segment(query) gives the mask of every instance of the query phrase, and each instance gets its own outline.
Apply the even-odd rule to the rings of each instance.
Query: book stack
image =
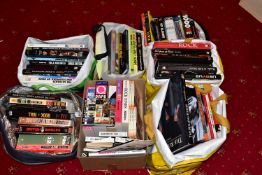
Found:
[[[74,141],[74,120],[71,119],[71,116],[75,111],[73,102],[68,95],[63,93],[59,94],[27,93],[8,93],[8,103],[7,107],[6,114],[9,120],[16,125],[16,130],[17,140],[16,149],[25,151],[42,153],[59,154],[68,153],[72,152],[73,145]]]
[[[212,80],[221,80],[221,75],[217,73],[217,67],[213,63],[212,52],[211,54],[212,45],[207,42],[200,42],[186,43],[182,42],[178,43],[168,42],[155,42],[152,49],[152,55],[154,60],[155,66],[155,78],[160,79],[170,78],[178,74],[183,73],[186,80],[199,80],[203,79]]]
[[[108,40],[107,42],[109,47],[108,64],[108,73],[111,74],[128,74],[132,75],[144,70],[143,53],[142,35],[140,32],[136,32],[134,29],[130,28],[125,30],[123,31],[125,32],[117,32],[115,29],[111,30],[108,36]]]
[[[63,84],[67,84],[72,82],[72,81],[77,75],[79,71],[84,63],[89,51],[86,45],[76,44],[28,44],[25,51],[26,59],[26,63],[24,64],[24,68],[22,72],[24,76],[30,75],[30,76],[34,75],[36,78],[30,77],[30,81],[32,81],[36,83],[41,80],[41,84],[45,80],[48,85],[48,83]],[[39,77],[44,78],[44,79],[39,79]]]
[[[161,117],[158,128],[162,133],[170,149],[174,153],[176,153],[202,142],[217,138],[221,135],[221,125],[219,125],[213,116],[211,108],[209,103],[213,98],[211,93],[207,94],[201,94],[200,91],[193,86],[187,85],[185,83],[184,75],[182,74],[174,77],[170,80],[164,104],[162,110]]]
[[[141,17],[143,29],[145,37],[145,45],[147,45],[151,42],[156,41],[170,40],[168,41],[175,40],[183,39],[187,38],[191,38],[195,39],[200,38],[200,32],[196,25],[195,21],[189,17],[187,13],[182,13],[179,15],[174,16],[156,17],[152,17],[152,16],[149,11],[146,12],[141,14]]]
[[[83,110],[83,115],[82,130],[84,133],[85,145],[83,149],[83,155],[88,156],[127,155],[128,154],[146,154],[144,149],[150,142],[145,142],[145,134],[143,120],[143,104],[142,91],[139,92],[135,86],[135,80],[117,80],[113,81],[99,81],[87,82],[84,95],[85,104]]]

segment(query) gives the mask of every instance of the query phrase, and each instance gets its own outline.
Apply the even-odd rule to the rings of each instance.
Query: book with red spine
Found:
[[[123,81],[121,80],[116,80],[117,87],[116,92],[116,111],[115,118],[115,122],[120,123],[122,122],[122,91]]]
[[[193,49],[208,50],[212,49],[212,47],[210,43],[202,42],[188,43],[182,42],[178,43],[170,42],[166,42],[160,41],[162,42],[155,42],[153,46],[153,50],[155,48],[166,48],[183,49]]]
[[[211,119],[212,115],[211,117],[212,114],[208,105],[209,105],[208,102],[209,104],[208,96],[206,95],[202,95],[202,98],[204,106],[204,111],[206,118],[208,126],[210,133],[211,140],[212,139],[216,138],[215,137],[215,129],[213,125],[212,124],[212,117]]]

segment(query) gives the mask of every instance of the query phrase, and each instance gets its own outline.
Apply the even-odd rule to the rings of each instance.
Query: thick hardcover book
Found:
[[[184,81],[180,76],[180,75],[170,80],[167,92],[163,107],[160,121],[159,125],[159,129],[162,133],[170,149],[174,154],[185,149],[192,145],[192,139],[191,124],[189,118],[186,100],[185,99],[185,86]]]
[[[69,135],[65,135],[49,134],[50,135],[42,134],[19,134],[18,140],[17,142],[18,146],[20,144],[42,144],[40,145],[48,144],[63,145],[67,145],[71,144],[71,136]]]

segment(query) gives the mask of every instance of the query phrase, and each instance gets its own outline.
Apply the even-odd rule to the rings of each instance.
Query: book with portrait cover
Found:
[[[160,122],[158,128],[162,133],[171,151],[175,153],[179,152],[193,145],[192,138],[192,132],[191,124],[189,119],[189,115],[188,106],[185,94],[185,83],[183,75],[179,75],[172,78],[169,83],[167,91],[165,100],[162,109]]]

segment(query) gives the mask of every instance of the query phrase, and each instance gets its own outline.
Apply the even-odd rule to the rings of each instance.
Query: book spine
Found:
[[[132,74],[133,74],[135,70],[134,66],[135,68],[134,61],[135,57],[134,52],[134,48],[133,33],[134,33],[133,29],[130,28],[128,31],[128,37],[129,45],[128,43],[129,47],[129,73]]]
[[[53,76],[47,75],[44,76],[40,75],[25,75],[22,77],[22,81],[25,82],[34,82],[36,85],[36,83],[41,84],[71,84],[76,77],[76,76],[67,77],[65,76],[59,76],[61,75],[57,76],[57,75],[55,76],[51,75]]]
[[[208,93],[207,95],[205,95],[206,100],[207,110],[209,114],[211,124],[214,135],[214,138],[217,138],[215,124],[213,113],[211,109],[209,97]]]
[[[144,36],[144,43],[146,47],[148,45],[148,41],[147,37],[148,39],[147,33],[146,18],[146,14],[144,13],[141,14],[142,28],[145,38]]]
[[[213,58],[211,56],[203,55],[205,56],[190,55],[186,55],[175,54],[171,55],[158,55],[154,57],[155,61],[162,60],[160,61],[167,62],[173,62],[175,64],[200,64],[211,65],[213,62]]]
[[[182,17],[182,21],[185,37],[186,38],[193,38],[194,36],[192,26],[190,24],[190,20],[187,14],[183,14],[181,15]]]
[[[19,117],[18,122],[19,125],[35,125],[48,126],[65,127],[71,127],[73,124],[71,120],[52,119],[35,118],[25,117]]]
[[[116,113],[115,122],[117,123],[121,123],[122,121],[122,93],[123,81],[121,80],[116,80],[117,85],[116,98]]]
[[[128,109],[129,105],[128,101],[129,102],[128,96],[129,92],[129,80],[123,80],[123,91],[122,96],[123,94],[122,107],[122,123],[128,123],[129,119],[128,121],[129,110]]]
[[[174,22],[173,17],[166,17],[165,19],[164,17],[165,30],[167,35],[167,39],[170,40],[174,40],[178,39],[176,35],[175,25]]]
[[[53,63],[60,64],[65,64],[66,62],[71,63],[71,62],[78,63],[78,62],[81,63],[82,61],[82,64],[85,60],[85,58],[80,58],[68,57],[64,58],[60,57],[27,57],[26,60],[30,62],[31,61],[37,61],[41,62],[42,65],[44,60],[45,61],[48,63],[49,63],[49,62],[53,64]]]
[[[47,153],[69,153],[73,150],[72,149],[70,145],[57,145],[43,144],[45,145],[39,144],[17,144],[16,146],[16,150],[21,150],[30,152]]]
[[[71,65],[77,66],[81,66],[85,63],[82,61],[46,61],[34,60],[30,60],[29,63],[29,65],[68,65],[66,66]]]
[[[133,155],[137,155],[146,154],[146,150],[130,150],[128,151],[123,151],[107,152],[96,152],[92,153],[94,152],[88,154],[89,157],[97,157],[112,156],[122,156]]]
[[[160,37],[161,39],[159,40],[167,40],[167,37],[165,29],[164,18],[160,17],[159,19],[158,17],[158,22],[160,33]]]
[[[136,32],[133,31],[132,34],[132,41],[131,39],[132,45],[132,50],[131,50],[133,53],[133,65],[134,69],[133,73],[136,74],[138,71],[138,65],[137,50],[137,45]]]
[[[66,135],[48,134],[19,134],[18,141],[17,139],[17,144],[37,144],[42,145],[47,144],[64,145],[69,145],[71,142],[71,135]]]
[[[185,74],[185,79],[188,80],[204,80],[202,79],[211,80],[221,80],[222,78],[220,74],[212,75],[208,75],[194,74]]]
[[[71,71],[73,70],[75,71],[79,71],[81,68],[81,66],[69,65],[34,65],[30,64],[26,66],[26,71],[27,69],[31,70],[30,69],[34,70],[55,71],[69,71],[67,70]]]
[[[153,49],[157,48],[161,48],[170,49],[170,48],[177,49],[195,49],[200,50],[198,49],[203,50],[211,50],[212,48],[210,43],[206,42],[199,42],[191,43],[187,43],[181,42],[183,43],[166,42],[155,42],[153,46]]]
[[[120,53],[121,55],[120,50],[120,44],[121,46],[120,39],[121,35],[118,31],[116,34],[115,45],[115,73],[119,74],[120,67],[119,60],[119,58],[121,57]],[[121,50],[122,52],[122,47]]]
[[[111,37],[111,46],[110,59],[111,57],[110,62],[111,60],[110,67],[110,71],[111,73],[115,73],[115,69],[116,65],[115,67],[116,55],[116,51],[115,53],[116,49],[116,31],[114,30],[112,30]]]
[[[178,55],[185,56],[200,56],[198,57],[205,56],[211,56],[211,51],[207,49],[189,49],[173,48],[154,48],[156,49],[152,49],[152,55],[155,56],[161,55],[166,56],[170,55],[171,56],[180,56]]]
[[[204,114],[203,107],[204,107],[203,104],[201,97],[201,94],[199,90],[197,89],[196,88],[196,92],[198,107],[199,113],[201,120],[202,125],[204,132],[203,139],[204,141],[208,141],[210,138],[209,132],[206,119]]]
[[[123,41],[122,40],[123,47],[122,51],[123,53],[123,59],[121,73],[123,74],[127,74],[129,70],[129,46],[130,48],[129,43],[129,36],[128,32],[129,34],[128,30],[125,30],[122,37]]]
[[[103,121],[103,104],[104,104],[106,99],[107,99],[108,86],[108,82],[106,81],[97,81],[95,87],[96,90],[95,95],[96,101],[96,105],[95,110],[96,108],[94,123],[97,124],[101,124]]]
[[[29,98],[39,99],[52,100],[61,100],[61,99],[58,95],[54,94],[43,94],[37,93],[31,94],[33,93],[28,94],[18,93],[8,93],[8,96],[12,97],[16,97]]]
[[[182,83],[182,90],[184,103],[185,109],[186,124],[187,126],[186,131],[188,135],[188,140],[190,144],[193,144],[194,143],[193,139],[192,126],[190,118],[189,109],[187,98],[186,93],[186,88],[185,90],[186,85],[185,84],[185,80],[183,76],[184,75],[181,75],[182,79],[181,77]]]
[[[65,128],[57,127],[42,127],[38,126],[40,127],[34,126],[26,126],[20,125],[16,130],[19,134],[22,133],[40,133],[45,134],[43,133],[47,133],[51,134],[49,133],[65,134],[71,134],[72,132],[72,127]]]
[[[51,49],[33,48],[28,48],[27,46],[25,53],[26,56],[31,57],[45,57],[56,58],[54,57],[63,58],[86,58],[88,54],[88,50],[87,49],[82,51],[83,50],[60,50],[56,48]]]
[[[207,101],[206,97],[205,95],[201,95],[203,101],[205,113],[208,127],[209,129],[210,135],[210,139],[214,139],[215,137],[215,135],[214,130],[212,126],[211,119],[209,112]]]
[[[138,64],[137,62],[138,66],[138,70],[140,71],[143,71],[144,69],[143,54],[142,38],[141,33],[136,32],[138,33],[136,33],[137,47],[137,58]]]
[[[74,49],[76,50],[87,49],[87,46],[82,44],[65,44],[49,43],[48,44],[46,43],[37,44],[33,43],[29,43],[31,44],[27,44],[27,47],[35,48],[39,48],[54,49]]]
[[[25,104],[36,105],[53,106],[57,106],[66,107],[66,102],[56,101],[58,100],[45,100],[41,99],[27,98],[17,97],[19,98],[14,97],[10,97],[9,99],[9,103],[12,104]]]
[[[158,62],[157,69],[157,70],[162,71],[160,70],[164,71],[168,70],[169,71],[186,71],[196,73],[214,74],[216,74],[217,70],[217,68],[216,67],[200,65],[196,65],[196,66],[192,64],[193,65],[179,64],[171,64]]]
[[[44,75],[56,75],[71,76],[77,76],[78,72],[77,70],[35,70],[30,68],[28,69],[23,69],[22,73],[24,74],[22,75],[39,75],[37,74]]]
[[[9,108],[6,112],[7,115],[9,119],[18,120],[18,119],[20,116],[24,116],[32,118],[39,118],[56,119],[70,119],[71,117],[71,116],[68,112],[66,113],[62,113],[47,111],[40,112],[40,111],[29,110],[23,109],[25,110],[9,110]]]

